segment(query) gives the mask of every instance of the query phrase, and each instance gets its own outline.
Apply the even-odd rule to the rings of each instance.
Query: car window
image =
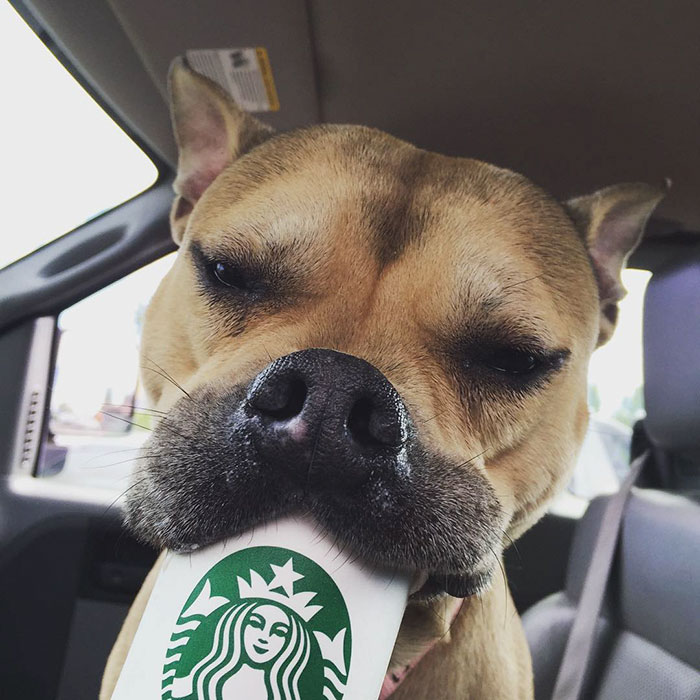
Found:
[[[99,214],[116,206],[146,189],[156,181],[158,172],[154,164],[89,95],[46,47],[6,0],[0,0],[0,78],[4,105],[14,107],[0,110],[0,150],[2,154],[3,234],[0,250],[0,269]]]
[[[643,384],[642,325],[644,296],[651,272],[628,268],[622,272],[622,279],[628,295],[620,302],[617,328],[610,341],[593,353],[589,369],[588,398],[590,416],[589,427],[567,492],[555,504],[554,509],[563,509],[572,514],[581,512],[590,499],[600,494],[615,492],[628,469],[632,431],[635,422],[644,416]]]
[[[129,475],[154,419],[139,380],[139,346],[145,310],[158,285],[175,260],[173,253],[141,269],[88,297],[62,312],[57,321],[59,337],[51,393],[48,430],[37,468],[37,476],[52,478],[61,483],[102,488],[117,491],[126,489]]]

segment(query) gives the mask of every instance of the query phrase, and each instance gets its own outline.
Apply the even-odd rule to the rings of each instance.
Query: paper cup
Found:
[[[350,561],[351,555],[332,544],[332,539],[309,522],[287,519],[264,525],[244,535],[205,548],[190,555],[167,554],[115,690],[113,700],[157,699],[176,700],[370,700],[378,698],[408,597],[411,577]]]

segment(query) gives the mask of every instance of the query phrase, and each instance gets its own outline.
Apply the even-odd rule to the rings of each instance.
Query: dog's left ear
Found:
[[[174,188],[177,196],[171,211],[171,225],[173,237],[178,246],[182,240],[189,215],[196,203],[215,178],[233,161],[272,135],[275,131],[242,110],[218,84],[192,70],[183,58],[177,58],[171,65],[168,81],[172,122],[178,149],[178,170]]]
[[[611,186],[589,195],[569,200],[564,205],[587,246],[598,284],[600,304],[600,326],[598,346],[604,344],[611,336],[617,320],[618,303],[626,294],[620,276],[628,257],[641,240],[647,222],[654,209],[665,195],[670,185],[668,180],[664,188],[641,183],[628,183]]]

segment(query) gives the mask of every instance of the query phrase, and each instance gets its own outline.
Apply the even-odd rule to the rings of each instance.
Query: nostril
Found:
[[[294,378],[289,382],[286,394],[286,402],[278,409],[270,413],[271,416],[279,420],[284,420],[293,418],[301,413],[307,396],[307,387],[303,380],[299,378]]]
[[[353,440],[361,446],[370,448],[385,447],[398,447],[401,443],[400,428],[397,417],[388,414],[392,413],[378,407],[373,399],[365,396],[358,399],[352,407],[348,416],[347,423],[348,432]]]
[[[274,382],[268,383],[257,392],[250,402],[255,409],[262,414],[279,421],[290,420],[302,412],[308,391],[306,384],[301,378],[291,377],[283,382]]]
[[[354,441],[363,446],[375,446],[380,444],[378,440],[371,435],[369,428],[371,414],[374,409],[372,401],[366,397],[362,397],[352,407],[347,420],[347,429]]]

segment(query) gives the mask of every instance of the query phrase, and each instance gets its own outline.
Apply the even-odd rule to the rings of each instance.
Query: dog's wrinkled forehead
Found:
[[[443,311],[477,303],[494,307],[507,300],[521,305],[515,311],[527,313],[527,304],[547,315],[589,318],[593,328],[596,287],[583,242],[559,203],[520,175],[471,159],[451,158],[423,151],[381,132],[363,127],[325,126],[306,129],[272,137],[226,168],[203,195],[188,224],[189,241],[212,255],[242,253],[279,258],[300,284],[319,291],[325,282],[335,288],[344,282],[358,286],[369,278],[406,282],[404,291],[394,286],[390,293],[438,298]],[[579,295],[570,295],[571,276],[579,277]]]

